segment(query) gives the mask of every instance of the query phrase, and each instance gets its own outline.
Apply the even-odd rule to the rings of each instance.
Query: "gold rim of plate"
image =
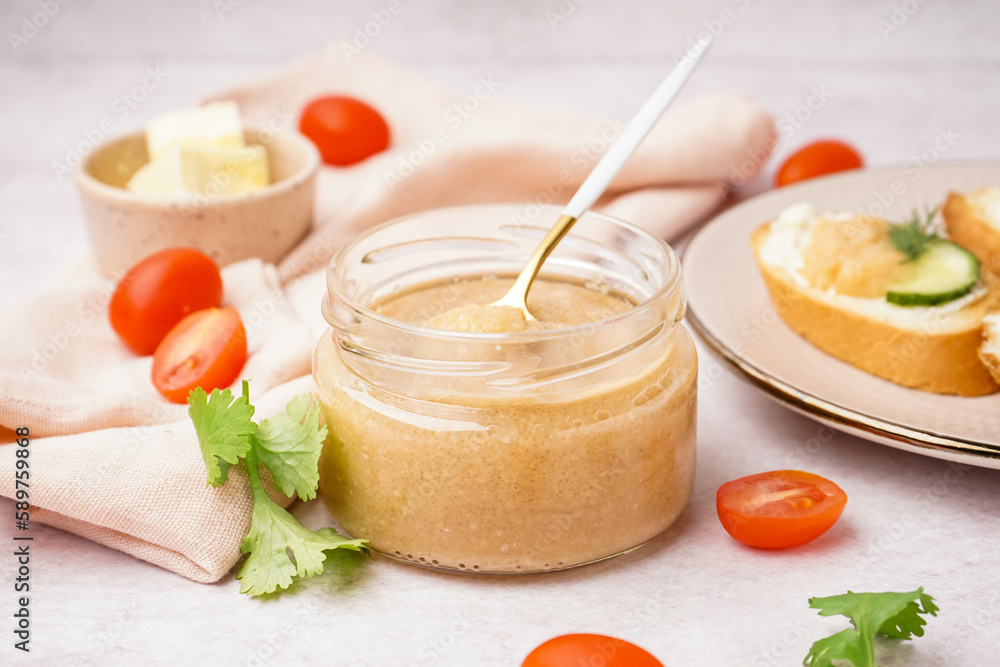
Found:
[[[856,430],[901,444],[914,446],[946,454],[960,454],[1000,460],[1000,448],[974,441],[945,436],[862,413],[796,388],[748,362],[713,336],[699,320],[693,309],[689,309],[688,322],[713,354],[745,379],[774,399],[800,413],[839,426]]]

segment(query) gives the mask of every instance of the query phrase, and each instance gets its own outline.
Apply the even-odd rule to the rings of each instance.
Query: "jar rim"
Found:
[[[467,211],[471,217],[479,211],[521,207],[520,204],[493,203],[444,207],[429,209],[400,216],[374,226],[355,236],[339,248],[329,263],[326,276],[328,298],[333,297],[354,311],[382,325],[415,335],[423,336],[432,335],[438,338],[462,341],[498,342],[502,341],[515,342],[541,341],[563,337],[584,331],[593,331],[595,327],[607,327],[634,317],[655,308],[657,303],[669,297],[681,288],[681,271],[677,255],[669,244],[659,237],[632,223],[599,212],[587,211],[581,218],[598,219],[624,229],[649,242],[664,254],[668,264],[662,284],[641,302],[622,312],[601,320],[564,327],[513,332],[479,332],[447,330],[401,320],[383,314],[350,295],[344,285],[337,277],[337,267],[342,264],[342,259],[363,242],[389,228],[417,218],[448,212]],[[554,222],[558,217],[562,207],[548,205],[537,205],[541,212],[537,217],[544,218],[549,212]],[[337,323],[331,320],[328,304],[324,303],[324,315],[330,325],[337,327]],[[548,228],[540,227],[544,233]],[[573,229],[568,236],[573,237]]]

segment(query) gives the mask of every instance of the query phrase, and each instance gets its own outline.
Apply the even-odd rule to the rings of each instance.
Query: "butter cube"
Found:
[[[204,146],[193,149],[185,148],[181,149],[182,167],[186,186],[190,190],[210,198],[216,194],[236,194],[262,188],[268,185],[270,181],[267,155],[265,147],[258,145],[244,145],[235,147]]]
[[[165,152],[139,169],[126,184],[126,189],[144,194],[168,197],[175,197],[187,194],[181,163],[181,146],[176,146],[172,149]]]
[[[240,146],[244,144],[244,133],[237,104],[231,101],[211,102],[199,108],[186,109],[165,113],[150,120],[146,129],[147,147],[151,162],[174,146]]]
[[[189,197],[200,196],[210,199],[216,196],[236,194],[262,188],[269,184],[269,173],[266,149],[262,146],[185,146],[177,144],[138,170],[125,187],[131,191],[158,196],[171,197]]]

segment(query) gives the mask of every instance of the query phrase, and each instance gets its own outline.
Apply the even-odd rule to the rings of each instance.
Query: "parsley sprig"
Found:
[[[293,398],[282,413],[271,419],[262,420],[259,425],[253,422],[254,407],[249,403],[249,382],[243,381],[243,396],[234,398],[230,390],[213,390],[210,396],[198,387],[188,397],[189,413],[194,424],[208,472],[207,485],[218,487],[226,483],[229,468],[242,460],[245,464],[253,499],[251,526],[241,545],[241,553],[249,554],[237,575],[242,593],[255,596],[288,588],[294,576],[311,577],[323,571],[326,551],[339,548],[368,553],[365,539],[347,539],[328,527],[312,532],[269,497],[260,476],[259,466],[264,465],[271,473],[276,487],[284,494],[309,500],[315,497],[318,484],[318,460],[327,432],[326,426],[320,424],[320,408],[306,395]]]
[[[876,667],[874,652],[874,638],[876,634],[895,639],[908,640],[915,636],[924,636],[923,627],[927,621],[920,614],[935,616],[939,609],[930,597],[920,588],[912,592],[854,593],[849,591],[843,595],[820,598],[809,598],[810,607],[818,609],[821,616],[844,615],[855,626],[814,642],[804,661],[809,667],[833,667],[835,660],[849,662],[857,667]]]
[[[913,261],[922,256],[932,241],[941,238],[934,226],[933,221],[940,207],[936,207],[926,212],[923,220],[915,208],[910,218],[906,223],[890,225],[889,232],[890,240],[895,248],[904,254],[906,261]]]

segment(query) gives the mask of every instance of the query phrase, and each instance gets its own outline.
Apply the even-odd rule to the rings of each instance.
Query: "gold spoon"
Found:
[[[526,301],[528,292],[543,263],[577,220],[604,192],[623,165],[628,160],[662,114],[679,92],[712,43],[712,39],[708,37],[695,43],[639,110],[629,125],[597,164],[565,207],[561,216],[533,253],[512,286],[505,295],[489,306],[513,307],[520,310],[528,322],[535,319],[528,309]]]

